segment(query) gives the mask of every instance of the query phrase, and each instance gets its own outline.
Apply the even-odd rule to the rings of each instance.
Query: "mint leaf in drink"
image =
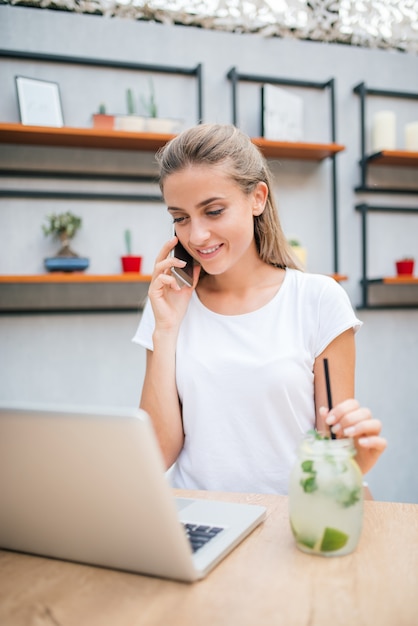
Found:
[[[312,460],[306,460],[302,462],[301,467],[304,472],[311,473],[315,473],[313,467],[314,469],[314,465]]]
[[[316,476],[312,475],[305,479],[301,479],[300,483],[305,493],[312,493],[317,490],[318,486],[317,487]]]
[[[314,468],[314,464],[313,460],[304,460],[301,464],[301,468],[304,473],[307,474],[306,478],[301,478],[300,483],[305,493],[311,493],[317,490],[316,472]]]

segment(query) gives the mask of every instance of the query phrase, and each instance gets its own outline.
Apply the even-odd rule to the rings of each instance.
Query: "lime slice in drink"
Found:
[[[345,546],[348,540],[349,536],[341,531],[333,528],[327,527],[324,532],[320,548],[321,552],[327,552],[339,550]]]
[[[296,539],[298,543],[308,548],[313,549],[314,549],[316,543],[316,539],[311,537],[304,537],[300,535],[296,537]]]
[[[299,532],[296,530],[291,520],[290,519],[290,523],[293,534],[295,539],[297,543],[302,545],[308,548],[313,549],[317,541],[316,539],[309,536],[304,536]]]

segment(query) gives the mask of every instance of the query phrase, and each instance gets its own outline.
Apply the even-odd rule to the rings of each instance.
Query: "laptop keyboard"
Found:
[[[222,527],[205,525],[200,525],[189,523],[183,523],[187,538],[188,538],[193,552],[195,552],[208,543],[212,539],[218,535],[223,529]]]

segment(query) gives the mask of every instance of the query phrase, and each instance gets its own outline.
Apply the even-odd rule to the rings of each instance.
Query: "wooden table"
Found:
[[[5,626],[280,626],[365,626],[414,626],[418,624],[418,504],[366,502],[364,526],[360,543],[354,554],[343,557],[328,558],[306,555],[296,549],[289,527],[287,496],[178,492],[182,495],[259,503],[268,507],[267,519],[204,580],[193,584],[181,583],[4,551],[0,551],[0,625]]]

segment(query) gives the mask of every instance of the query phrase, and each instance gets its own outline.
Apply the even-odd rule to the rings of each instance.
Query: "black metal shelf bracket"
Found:
[[[369,305],[369,286],[374,283],[381,283],[382,279],[368,279],[367,257],[368,235],[368,220],[367,222],[368,213],[393,213],[418,214],[418,207],[405,207],[374,205],[370,205],[366,203],[360,203],[355,206],[355,210],[361,213],[361,251],[362,257],[361,270],[362,276],[360,281],[361,285],[362,300],[361,305],[357,308],[362,309],[375,308],[373,309],[392,308],[417,308],[418,305],[387,305]]]
[[[16,199],[28,198],[35,199],[75,200],[107,201],[147,203],[163,203],[162,196],[158,195],[148,194],[109,193],[91,192],[47,190],[11,189],[0,189],[0,197]]]
[[[201,62],[194,67],[187,67],[151,64],[78,56],[32,52],[24,50],[14,50],[0,49],[0,58],[26,60],[48,63],[68,64],[84,66],[128,70],[189,76],[196,78],[197,86],[197,120],[199,124],[203,121],[203,67]],[[134,194],[60,191],[40,190],[17,190],[1,189],[0,197],[17,198],[32,198],[78,200],[92,200],[138,202],[162,202],[162,196],[153,194]],[[56,178],[86,180],[99,180],[104,179],[115,182],[156,182],[156,177],[113,173],[108,174],[77,172],[46,172],[41,170],[31,169],[13,170],[5,168],[0,173],[0,177],[9,177],[45,178],[52,179]]]
[[[0,58],[19,59],[52,63],[79,65],[93,67],[100,67],[104,68],[130,70],[146,72],[172,74],[188,76],[195,76],[197,81],[197,120],[200,124],[203,120],[203,67],[201,62],[194,67],[185,67],[143,63],[88,57],[47,53],[31,52],[24,50],[16,50],[0,49]]]
[[[227,78],[231,82],[232,92],[232,122],[235,126],[239,126],[238,121],[238,99],[237,94],[239,82],[252,82],[294,87],[315,89],[322,90],[329,89],[330,99],[330,135],[332,143],[336,143],[336,115],[335,92],[335,79],[333,78],[322,82],[292,79],[282,77],[250,74],[238,72],[237,67],[232,67],[227,74]],[[332,212],[333,259],[333,273],[339,273],[338,227],[338,209],[337,186],[337,166],[336,153],[330,157],[332,172],[331,176],[332,184],[331,194]],[[261,120],[262,120],[263,112],[261,110]],[[261,128],[264,126],[261,121]]]
[[[418,100],[418,93],[390,90],[376,89],[367,87],[365,83],[361,82],[353,88],[353,92],[360,96],[360,147],[361,151],[360,164],[360,176],[361,180],[359,188],[363,191],[371,191],[367,185],[367,178],[368,166],[377,155],[367,155],[366,148],[366,100],[367,96],[372,96],[389,97],[407,99]],[[386,191],[377,188],[373,191]]]
[[[360,97],[360,146],[361,152],[359,164],[361,183],[354,190],[359,193],[375,193],[409,195],[418,194],[418,189],[373,187],[369,187],[367,183],[368,167],[381,153],[366,154],[366,96],[377,96],[418,100],[418,93],[370,88],[362,81],[352,89]],[[383,304],[369,305],[369,285],[383,283],[381,279],[375,280],[368,278],[367,257],[368,235],[368,225],[367,220],[368,212],[418,214],[418,208],[411,207],[372,205],[361,203],[354,208],[361,213],[361,243],[362,265],[362,276],[361,281],[362,303],[359,309],[408,309],[418,308],[418,305],[408,304],[399,304],[387,305]]]

